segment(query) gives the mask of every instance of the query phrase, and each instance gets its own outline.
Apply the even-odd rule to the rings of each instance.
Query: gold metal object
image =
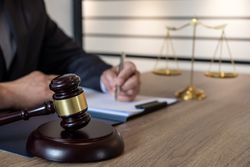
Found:
[[[208,77],[215,78],[223,78],[221,79],[230,78],[235,78],[239,75],[237,73],[229,72],[207,72],[204,74]]]
[[[220,28],[222,29],[221,37],[219,39],[218,43],[214,52],[213,57],[209,66],[208,72],[204,74],[208,77],[217,78],[234,78],[238,76],[237,72],[236,74],[236,69],[232,54],[226,37],[225,34],[224,30],[225,26]],[[233,66],[233,71],[231,72],[226,72],[222,71],[222,60],[223,48],[223,44],[227,45],[226,46],[227,51],[231,62],[232,68]],[[215,66],[216,63],[215,62],[217,55],[218,51],[219,52],[218,65],[218,70],[216,71],[212,71],[212,67]]]
[[[191,23],[193,27],[192,47],[192,54],[191,63],[190,80],[190,86],[189,86],[183,90],[176,93],[176,95],[179,99],[186,100],[203,100],[206,96],[203,90],[200,90],[195,87],[193,83],[194,83],[194,67],[195,49],[196,32],[197,24],[199,23],[197,19],[193,18]]]
[[[199,21],[195,18],[193,18],[191,22],[191,24],[195,25],[196,26],[198,22]]]
[[[206,96],[203,90],[196,89],[194,86],[189,86],[183,90],[176,93],[176,95],[179,99],[186,100],[186,101],[189,100],[204,100],[202,99],[206,98]]]
[[[183,27],[178,28],[172,27],[166,27],[167,31],[160,51],[160,55],[157,60],[154,68],[153,73],[157,75],[172,76],[180,75],[181,73],[179,66],[177,57],[175,51],[171,36],[170,35],[170,31],[176,31]],[[174,59],[176,65],[175,69],[171,69],[169,66],[169,55],[171,55],[175,58]],[[159,65],[158,65],[161,60],[162,57],[166,58],[165,59],[165,68],[158,68]],[[184,26],[186,26],[185,24]]]
[[[195,19],[192,19],[193,30],[192,45],[192,51],[191,64],[190,81],[190,85],[193,85],[194,79],[194,66],[195,50],[195,45],[196,35],[197,23],[198,23],[197,19],[193,18]]]
[[[179,75],[181,75],[181,71],[180,70],[176,70],[164,69],[155,69],[157,70],[153,70],[153,73],[157,75],[173,76]]]
[[[175,55],[175,51],[173,46],[172,39],[170,35],[170,31],[176,31],[181,30],[187,27],[191,26],[193,27],[192,44],[192,53],[191,62],[190,77],[190,81],[189,86],[188,86],[183,90],[176,93],[177,97],[183,100],[190,100],[194,99],[197,100],[201,100],[205,98],[206,96],[203,90],[201,90],[197,89],[194,85],[194,70],[195,52],[196,32],[197,26],[200,26],[209,29],[217,30],[221,30],[223,32],[222,33],[215,51],[214,56],[211,60],[210,67],[208,71],[205,75],[209,77],[218,78],[234,78],[238,76],[235,69],[235,65],[229,45],[224,31],[227,24],[223,24],[214,26],[207,25],[201,22],[197,18],[193,18],[190,22],[183,25],[179,27],[167,27],[167,33],[162,46],[160,54],[163,55],[164,49],[166,49],[167,53],[165,57],[166,61],[166,68],[161,68],[157,69],[156,67],[158,67],[158,63],[162,57],[158,57],[158,58],[153,71],[154,74],[161,75],[169,76],[180,75],[181,73],[178,66],[177,56]],[[227,50],[229,54],[231,63],[233,66],[233,71],[228,72],[222,71],[222,62],[223,64],[222,55],[223,51],[222,50],[223,42],[225,43]],[[177,65],[177,69],[170,69],[168,65],[169,58],[168,57],[169,53],[169,49],[171,51],[172,49],[172,55],[174,55]],[[211,70],[211,67],[214,63],[214,61],[218,61],[218,70],[214,71]],[[218,49],[220,52],[219,59],[215,60]],[[163,47],[168,46],[165,48]]]
[[[83,92],[77,96],[71,98],[60,100],[54,100],[54,103],[53,101],[57,114],[60,116],[68,116],[74,114],[75,114],[82,111],[87,109],[87,104],[86,99]]]

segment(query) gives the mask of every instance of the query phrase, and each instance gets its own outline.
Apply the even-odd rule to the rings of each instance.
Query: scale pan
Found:
[[[235,78],[239,75],[237,73],[233,72],[208,72],[204,74],[208,77],[215,78],[220,78],[224,79],[229,78]]]

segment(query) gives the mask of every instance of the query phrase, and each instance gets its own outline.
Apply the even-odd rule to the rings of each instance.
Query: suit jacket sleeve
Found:
[[[63,31],[54,23],[50,18],[45,11],[46,17],[46,21],[44,37],[42,44],[40,60],[40,69],[46,73],[54,74],[75,73],[81,77],[81,86],[87,87],[101,91],[100,84],[100,77],[103,71],[111,67],[111,66],[103,62],[100,58],[95,55],[88,54],[81,49],[72,39],[65,35]]]

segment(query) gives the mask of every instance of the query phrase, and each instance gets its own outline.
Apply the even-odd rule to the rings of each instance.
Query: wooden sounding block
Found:
[[[79,86],[80,82],[80,78],[73,74],[68,74],[57,77],[51,81],[50,89],[56,93],[53,96],[53,102],[48,102],[36,109],[20,111],[9,115],[0,116],[0,125],[23,119],[26,120],[30,117],[48,114],[56,112],[61,119],[61,121],[53,121],[43,124],[31,133],[27,141],[27,149],[32,155],[49,160],[59,162],[69,162],[73,163],[84,162],[92,162],[104,160],[112,158],[122,154],[124,147],[124,143],[122,138],[115,128],[101,121],[91,120],[90,116],[87,112],[87,103],[83,91]]]
[[[52,121],[42,125],[39,128],[32,132],[27,141],[27,149],[31,154],[48,160],[60,162],[88,162],[99,161],[112,158],[117,156],[121,154],[123,150],[123,142],[121,137],[117,131],[113,127],[98,121],[93,120],[85,127],[75,131],[68,131],[62,128],[59,121]]]

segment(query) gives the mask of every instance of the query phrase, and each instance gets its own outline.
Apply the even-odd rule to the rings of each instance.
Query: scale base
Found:
[[[174,76],[181,75],[181,71],[179,70],[164,69],[157,69],[153,71],[154,74],[159,75],[170,76]]]
[[[183,90],[176,93],[176,96],[180,99],[187,101],[188,100],[204,100],[202,99],[206,98],[206,96],[203,90],[196,89],[194,86],[189,86]]]
[[[119,133],[112,126],[102,122],[101,121],[91,120],[87,126],[76,131],[67,131],[63,129],[60,125],[60,121],[54,121],[46,123],[42,125],[32,132],[27,141],[27,150],[33,155],[47,160],[59,162],[79,163],[80,162],[93,162],[100,161],[108,159],[115,157],[119,155],[123,152],[124,148],[124,143]]]
[[[239,75],[237,73],[231,72],[208,72],[204,74],[208,77],[215,78],[227,79],[225,78],[235,78]]]

